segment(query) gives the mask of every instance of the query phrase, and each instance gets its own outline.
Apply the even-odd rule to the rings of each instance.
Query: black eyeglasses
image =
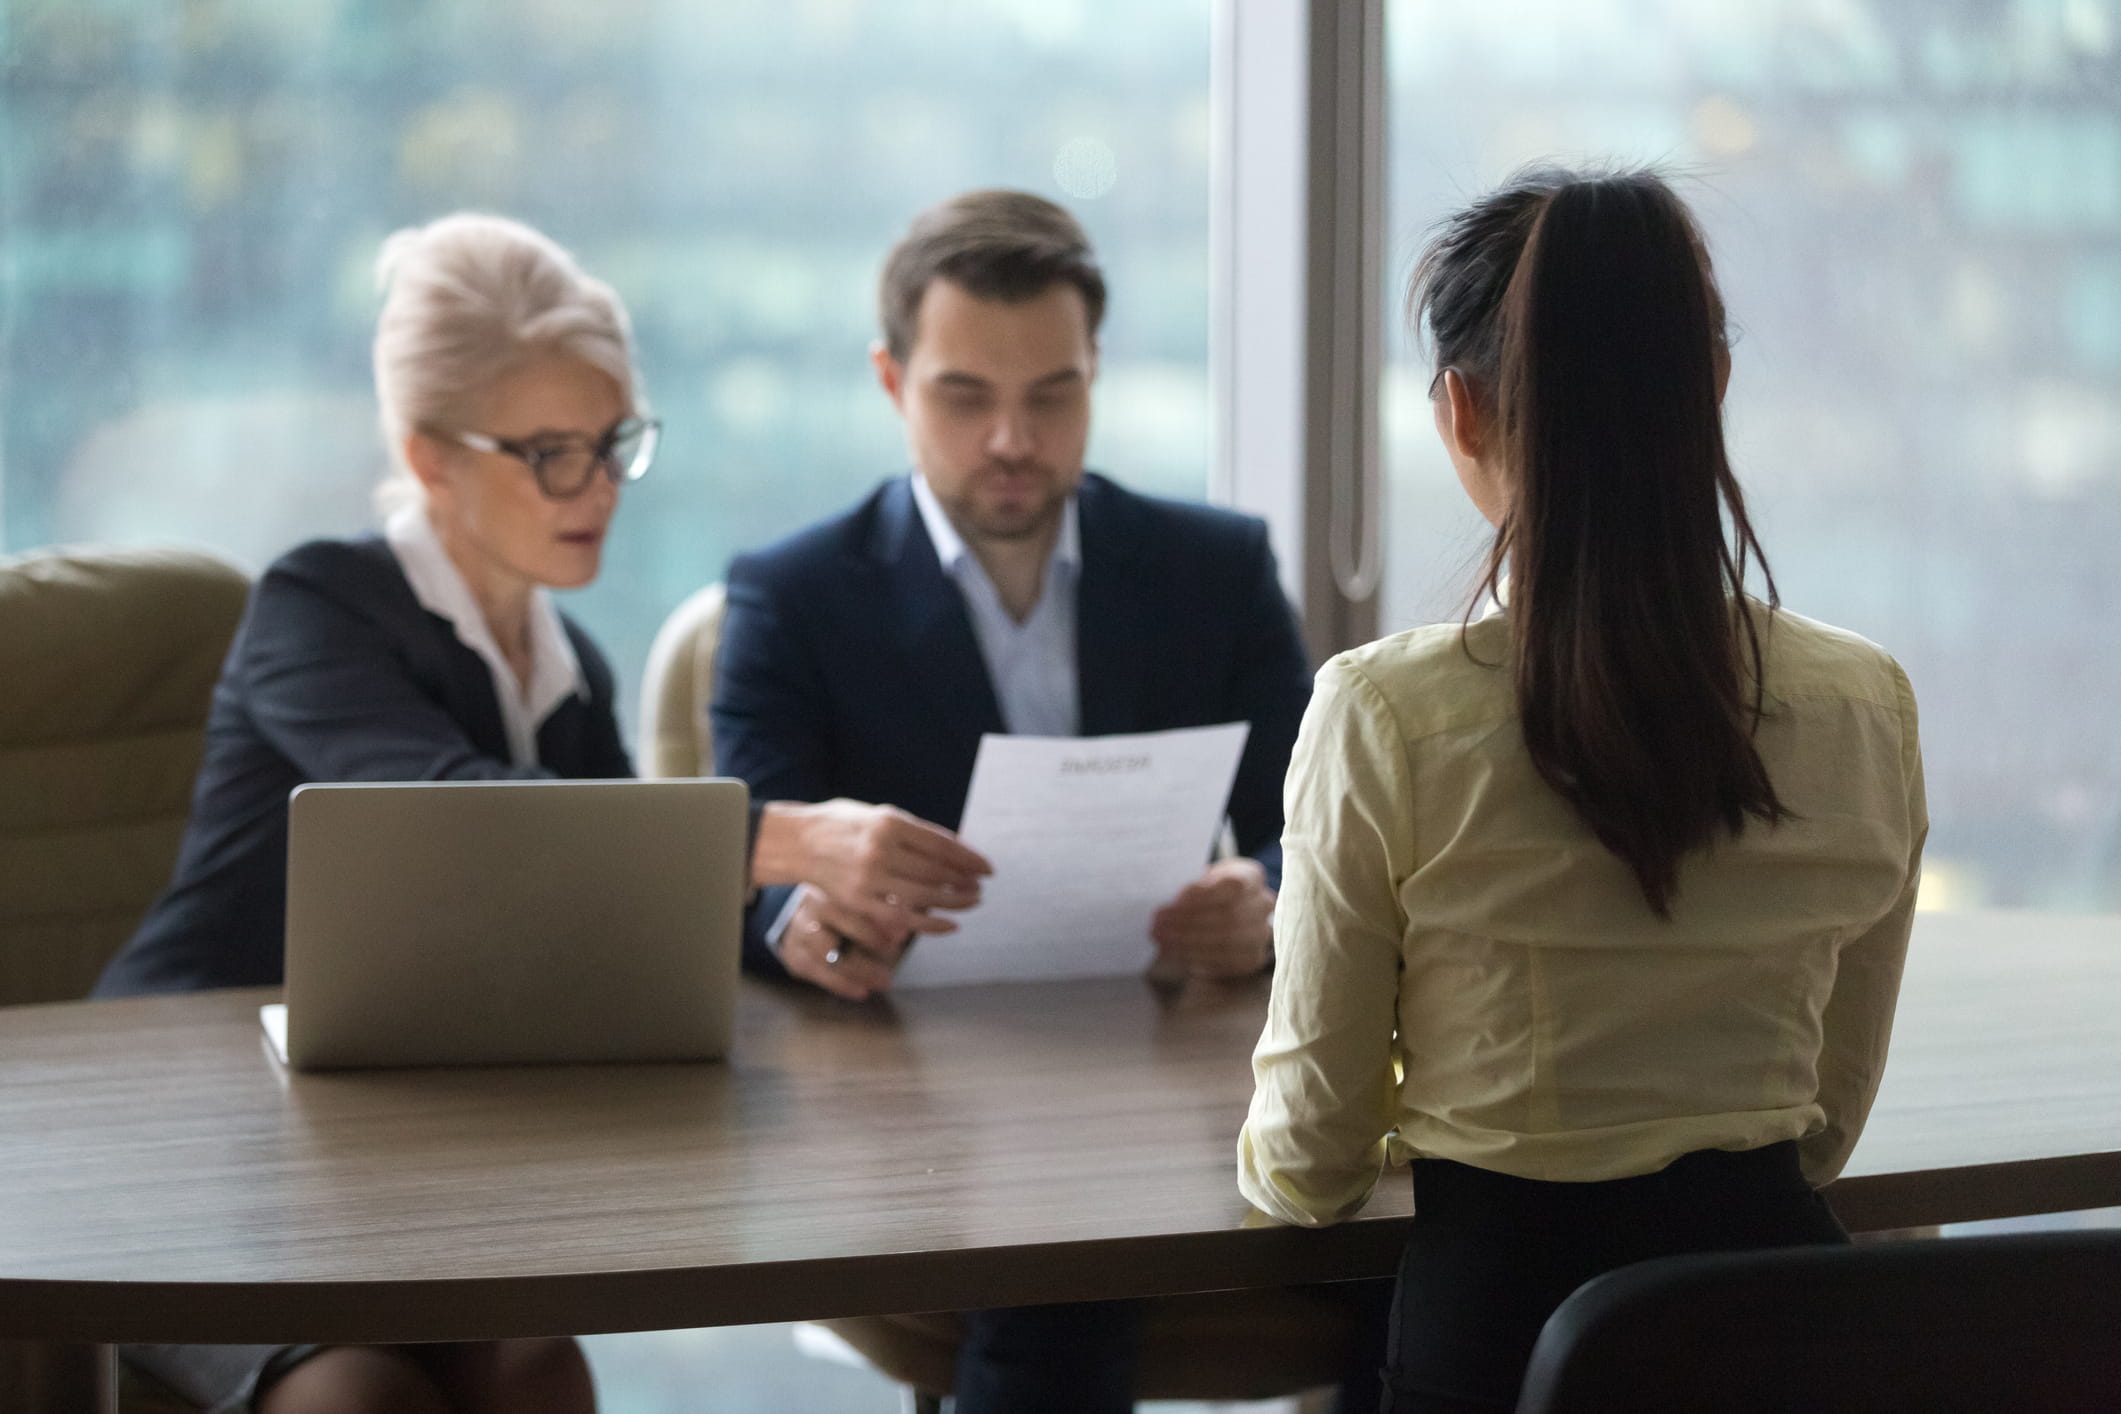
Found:
[[[660,421],[646,418],[627,418],[617,423],[595,442],[579,436],[542,436],[533,440],[506,440],[475,432],[437,430],[435,435],[472,449],[509,456],[526,464],[543,494],[551,499],[567,500],[586,492],[600,468],[616,483],[637,481],[652,464],[659,438]]]

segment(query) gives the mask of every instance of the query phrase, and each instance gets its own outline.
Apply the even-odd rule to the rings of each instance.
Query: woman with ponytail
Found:
[[[1532,171],[1452,219],[1419,262],[1408,307],[1429,329],[1438,369],[1431,393],[1439,436],[1471,499],[1497,530],[1483,586],[1497,607],[1481,619],[1404,633],[1339,656],[1322,669],[1291,765],[1271,1013],[1254,1058],[1257,1089],[1240,1143],[1240,1185],[1251,1204],[1282,1222],[1322,1226],[1359,1210],[1388,1160],[1412,1159],[1418,1213],[1401,1265],[1385,1385],[1389,1410],[1509,1410],[1540,1325],[1565,1296],[1593,1275],[1661,1254],[1846,1241],[1815,1189],[1836,1177],[1859,1135],[1882,1072],[1927,827],[1913,693],[1894,659],[1863,639],[1780,609],[1723,444],[1720,403],[1731,370],[1721,303],[1699,231],[1671,189],[1648,173],[1595,176]],[[1746,593],[1748,565],[1759,564],[1765,601]]]

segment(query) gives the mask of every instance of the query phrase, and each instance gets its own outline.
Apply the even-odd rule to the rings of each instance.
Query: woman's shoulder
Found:
[[[344,538],[320,538],[297,545],[272,562],[260,578],[260,592],[297,588],[352,605],[396,613],[418,604],[398,557],[386,539],[373,533]]]
[[[253,633],[270,628],[304,634],[365,623],[393,638],[417,632],[424,616],[390,545],[380,536],[366,535],[341,539],[316,539],[296,546],[269,564],[254,588],[249,615]]]
[[[366,534],[347,538],[317,538],[295,546],[271,562],[262,578],[290,578],[327,585],[358,586],[393,579],[402,584],[405,578],[387,541],[377,534]]]
[[[1897,711],[1911,694],[1902,667],[1885,648],[1857,633],[1778,607],[1770,611],[1755,601],[1750,606],[1761,629],[1769,692],[1776,697],[1836,697],[1866,700]]]
[[[1337,655],[1321,671],[1321,690],[1345,689],[1375,698],[1378,705],[1388,708],[1408,739],[1505,718],[1514,713],[1506,620],[1499,614],[1466,623],[1453,622],[1412,628]]]

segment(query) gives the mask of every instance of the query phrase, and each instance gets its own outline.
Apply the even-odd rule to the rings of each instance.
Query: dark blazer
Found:
[[[891,804],[950,829],[959,824],[980,736],[1006,729],[960,590],[943,572],[906,477],[887,482],[854,509],[732,563],[712,714],[718,771],[745,779],[756,799],[822,800],[838,796]],[[1252,727],[1228,807],[1240,850],[1260,859],[1279,883],[1282,780],[1310,689],[1311,673],[1293,613],[1280,588],[1263,521],[1224,510],[1141,496],[1089,473],[1079,492],[1078,686],[1082,735],[1137,732],[1247,720]],[[754,970],[781,970],[762,937],[785,903],[787,889],[767,889],[747,918],[745,959]]]
[[[172,883],[100,978],[95,995],[110,996],[274,983],[282,981],[288,800],[294,787],[308,782],[630,777],[634,773],[614,722],[612,673],[582,629],[562,618],[591,694],[567,698],[540,726],[538,766],[514,766],[489,668],[457,638],[451,623],[420,606],[386,542],[374,537],[305,543],[275,562],[256,585],[217,684],[208,720],[206,749]]]

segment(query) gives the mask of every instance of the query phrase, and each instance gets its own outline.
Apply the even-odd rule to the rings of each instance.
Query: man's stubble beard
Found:
[[[1047,479],[1054,492],[1022,519],[1015,516],[997,517],[980,511],[975,496],[967,495],[948,508],[968,540],[975,538],[992,543],[1016,543],[1056,534],[1068,498],[1073,492],[1074,486],[1063,487],[1061,477],[1056,474]]]

